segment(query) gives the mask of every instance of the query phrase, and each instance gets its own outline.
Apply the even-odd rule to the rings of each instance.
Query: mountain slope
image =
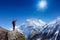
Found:
[[[43,30],[43,27],[46,23],[39,19],[27,19],[20,27],[21,30],[23,30],[23,33],[28,36],[30,34],[31,34],[32,29],[33,30],[37,30],[36,31],[37,34],[42,28]]]
[[[40,31],[40,34],[37,34],[30,39],[33,40],[31,39],[38,40],[36,39],[41,40],[60,40],[60,18],[58,18],[53,21],[45,25],[42,31]],[[39,35],[39,36],[38,37],[38,35]]]
[[[4,29],[5,28],[0,27],[0,40],[8,40],[7,34],[8,30]]]

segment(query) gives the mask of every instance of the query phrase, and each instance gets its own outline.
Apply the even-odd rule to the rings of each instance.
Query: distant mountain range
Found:
[[[58,17],[58,18],[48,23],[45,22],[40,19],[28,19],[18,27],[17,28],[17,29],[22,30],[22,31],[25,36],[26,38],[27,36],[27,40],[60,40],[60,17]],[[6,40],[8,39],[4,38],[6,36],[7,38],[6,34],[8,30],[4,29],[5,28],[0,27],[0,36],[1,34],[0,39],[6,39]],[[4,37],[2,37],[3,35]],[[21,32],[21,31],[20,30],[20,32]]]
[[[29,37],[29,34],[31,37],[31,34],[32,30],[36,31],[36,34],[31,38],[29,39],[34,40],[32,39],[37,40],[60,40],[60,17],[58,17],[58,18],[48,23],[46,23],[43,21],[39,19],[27,19],[20,27],[20,28],[23,32],[23,33]]]
[[[27,19],[25,22],[20,25],[19,29],[23,31],[23,33],[27,36],[32,33],[30,32],[35,29],[37,33],[38,32],[42,30],[40,29],[44,29],[41,27],[44,26],[46,23],[39,19]]]

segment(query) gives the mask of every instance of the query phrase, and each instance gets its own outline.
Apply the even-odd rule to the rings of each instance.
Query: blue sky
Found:
[[[0,26],[1,26],[8,29],[8,28],[12,26],[11,22],[13,19],[17,19],[17,25],[19,25],[23,22],[28,18],[35,18],[42,19],[44,21],[48,22],[58,17],[59,15],[60,17],[60,0],[46,0],[47,2],[47,8],[46,9],[37,11],[37,6],[35,5],[37,5],[39,1],[42,1],[40,0],[0,0]]]

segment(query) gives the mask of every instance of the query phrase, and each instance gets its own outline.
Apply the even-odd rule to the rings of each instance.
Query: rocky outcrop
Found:
[[[0,40],[8,40],[7,34],[8,30],[4,29],[5,28],[0,27]]]
[[[8,40],[25,40],[25,36],[17,30],[13,30],[15,31],[9,31],[8,34]]]
[[[5,29],[1,27],[0,28],[0,40],[26,40],[25,36],[21,33],[17,31],[10,31]]]

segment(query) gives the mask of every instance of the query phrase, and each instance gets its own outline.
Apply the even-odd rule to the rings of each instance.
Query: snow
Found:
[[[27,22],[31,25],[40,26],[42,26],[46,24],[45,22],[39,19],[27,19],[26,22]]]
[[[28,19],[23,23],[22,24],[20,27],[20,30],[22,28],[24,34],[28,36],[31,32],[31,31],[35,29],[36,31],[36,33],[42,32],[42,34],[46,32],[49,33],[46,35],[52,34],[54,32],[55,28],[56,30],[59,29],[60,27],[58,26],[58,29],[57,27],[58,24],[59,26],[60,22],[60,18],[58,18],[52,21],[47,24],[43,21],[40,19]],[[26,34],[26,32],[27,32],[27,33]]]
[[[43,27],[41,26],[44,26],[46,23],[43,21],[39,19],[28,19],[23,23],[22,24],[20,27],[21,30],[23,30],[23,33],[28,36],[31,32],[31,31],[35,29],[37,32],[35,33],[37,33],[41,30],[42,30]],[[27,33],[26,34],[26,32],[27,32]]]
[[[41,40],[41,38],[36,39],[39,40]]]
[[[55,38],[55,40],[56,40],[60,30],[60,17],[58,17],[58,18],[48,23],[48,24],[40,19],[28,19],[23,23],[19,26],[16,26],[16,29],[20,30],[18,31],[22,33],[27,37],[29,36],[29,33],[30,35],[32,30],[36,30],[36,33],[41,32],[43,33],[40,35],[43,35],[46,31],[47,35],[47,36],[53,33],[54,32],[53,38],[52,36],[50,39],[45,39],[48,40],[53,40]],[[36,40],[38,40],[42,39],[40,38],[38,39]],[[11,28],[10,30],[12,30]],[[57,36],[55,36],[55,35],[56,35]]]

